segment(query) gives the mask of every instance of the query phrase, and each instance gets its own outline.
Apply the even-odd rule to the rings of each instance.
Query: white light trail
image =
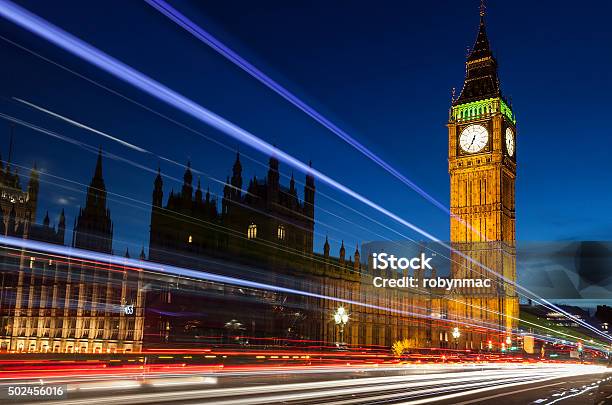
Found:
[[[19,102],[35,109],[43,112],[68,123],[82,129],[89,131],[107,138],[119,143],[122,145],[134,150],[145,153],[151,153],[144,149],[133,144],[118,138],[96,129],[64,116],[59,114],[17,97],[13,97],[13,99]]]
[[[374,402],[406,399],[405,404],[421,404],[446,399],[450,400],[464,396],[473,395],[489,391],[502,390],[528,384],[539,384],[561,378],[602,373],[607,369],[601,366],[573,365],[561,364],[545,365],[503,367],[493,370],[485,370],[456,372],[452,369],[430,374],[410,374],[382,377],[370,377],[346,378],[300,383],[275,384],[204,389],[195,388],[178,391],[149,393],[145,392],[108,397],[97,397],[95,402],[99,405],[121,403],[141,404],[153,401],[170,401],[174,400],[191,401],[199,400],[199,403],[213,403],[220,405],[259,403],[281,403],[285,401],[308,400],[324,401],[328,404],[348,404],[367,401]],[[92,399],[82,398],[55,403],[65,405],[88,405]],[[256,371],[249,374],[255,378],[262,375]],[[425,366],[419,373],[431,368]],[[363,371],[357,367],[353,372]]]
[[[176,275],[195,280],[204,280],[264,290],[281,292],[327,300],[341,303],[382,310],[387,312],[419,318],[432,319],[429,315],[350,300],[307,291],[284,287],[228,276],[163,264],[122,257],[75,248],[36,241],[0,235],[0,244],[10,247],[29,250],[40,253],[46,253],[97,261],[120,266],[129,266],[167,275]],[[499,332],[500,329],[456,320],[434,318],[439,321]]]

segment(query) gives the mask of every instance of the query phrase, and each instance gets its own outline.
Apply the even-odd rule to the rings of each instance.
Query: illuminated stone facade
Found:
[[[142,271],[137,268],[130,268],[92,261],[76,260],[38,252],[0,248],[1,287],[0,294],[0,350],[18,352],[53,352],[76,353],[127,352],[141,350],[144,318],[144,290]],[[86,206],[80,211],[75,225],[74,246],[109,254],[112,241],[112,228],[109,211],[106,206],[106,192],[102,175],[102,158],[99,154],[95,173],[87,193]],[[31,231],[7,235],[21,237],[60,245],[64,245],[65,217],[62,211],[57,228],[50,224],[48,213],[42,224],[22,227]],[[12,188],[19,182],[13,179]]]
[[[510,105],[503,99],[497,72],[497,63],[491,51],[485,28],[484,13],[481,13],[480,26],[476,42],[467,58],[465,83],[459,97],[453,100],[448,122],[451,221],[451,244],[459,253],[452,253],[451,276],[457,278],[490,278],[498,281],[492,288],[454,296],[465,303],[449,301],[449,316],[467,320],[487,322],[493,327],[498,327],[509,335],[517,325],[518,303],[515,288],[505,280],[516,282],[515,225],[516,132],[516,119]],[[461,341],[470,337],[462,336]],[[493,339],[498,345],[500,340]]]
[[[13,276],[6,278],[5,282],[12,284],[14,288],[4,288],[2,299],[3,325],[0,346],[2,351],[25,352],[106,353],[140,351],[142,347],[143,313],[144,296],[142,272],[137,269],[72,259],[59,259],[55,256],[34,252],[23,253],[13,256],[9,251],[3,250],[0,258],[3,268],[12,270]]]

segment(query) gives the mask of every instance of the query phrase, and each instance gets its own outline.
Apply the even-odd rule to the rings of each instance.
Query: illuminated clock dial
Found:
[[[514,154],[515,142],[514,138],[514,134],[511,128],[507,127],[509,128],[506,128],[505,138],[506,142],[506,148],[508,155],[512,157]]]
[[[488,141],[489,135],[487,129],[481,125],[475,124],[467,127],[462,131],[459,140],[460,146],[463,151],[470,153],[474,153],[479,151],[483,149],[486,145]]]

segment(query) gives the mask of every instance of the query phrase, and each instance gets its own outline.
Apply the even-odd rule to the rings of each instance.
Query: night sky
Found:
[[[478,28],[478,0],[426,2],[290,1],[241,1],[169,2],[270,76],[301,97],[446,205],[449,199],[446,123],[452,87],[462,88],[466,48],[472,45]],[[487,18],[488,33],[499,64],[503,94],[511,99],[518,119],[517,239],[524,241],[609,240],[612,229],[612,199],[610,151],[612,146],[609,99],[612,92],[612,31],[609,24],[612,4],[601,1],[578,7],[574,1],[489,2]],[[448,240],[450,219],[443,213],[297,109],[144,3],[132,1],[78,2],[19,1],[21,5],[266,140],[374,200],[441,239]],[[100,136],[72,126],[13,101],[17,96],[183,164],[190,159],[195,169],[221,181],[229,174],[238,145],[234,140],[136,90],[4,20],[0,26],[2,36],[90,78],[223,144],[215,143],[42,60],[0,39],[0,111],[155,170],[160,163],[163,173],[182,180],[183,169]],[[13,161],[28,168],[35,161],[47,175],[43,176],[37,220],[41,221],[48,209],[53,222],[65,207],[70,230],[95,166],[95,153],[17,125]],[[115,253],[129,246],[132,254],[148,243],[149,213],[154,174],[108,158],[104,160],[104,173],[115,230]],[[329,235],[335,255],[342,239],[351,255],[355,244],[383,238],[400,239],[398,234],[323,196],[321,192],[412,238],[423,238],[381,217],[359,203],[318,184],[316,250],[321,250],[325,234]],[[240,144],[243,160],[245,184],[251,176],[265,177],[268,158]],[[0,122],[0,149],[4,159],[8,153],[10,125],[5,121]],[[219,194],[223,186],[200,173],[202,185]],[[165,178],[164,192],[180,189],[180,183]],[[290,176],[291,169],[281,164],[281,173]]]

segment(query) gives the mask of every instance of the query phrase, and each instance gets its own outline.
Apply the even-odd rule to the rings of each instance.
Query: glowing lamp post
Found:
[[[340,343],[343,344],[344,338],[344,327],[348,322],[349,318],[349,314],[346,311],[344,307],[340,306],[336,311],[334,314],[334,318],[335,324],[339,326],[340,330]]]
[[[461,334],[458,327],[454,327],[452,332],[452,336],[454,340],[455,348],[457,351],[458,347],[458,340],[461,335]]]
[[[234,319],[232,319],[224,325],[227,330],[227,335],[228,341],[230,341],[232,337],[232,333],[233,333],[235,342],[239,340],[238,334],[239,336],[239,332],[242,328],[242,323],[241,323]]]

